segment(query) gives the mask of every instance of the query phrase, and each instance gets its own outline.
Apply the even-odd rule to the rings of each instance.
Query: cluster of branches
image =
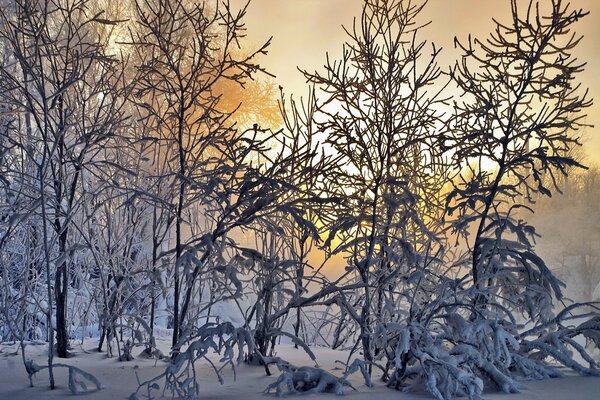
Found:
[[[50,383],[54,387],[52,356],[67,357],[71,340],[97,329],[100,335],[99,350],[106,344],[110,357],[116,342],[120,359],[130,359],[131,343],[143,344],[152,355],[156,320],[172,330],[174,354],[200,317],[212,318],[211,306],[219,301],[237,301],[248,289],[237,275],[271,263],[277,271],[293,271],[294,291],[301,292],[303,266],[282,258],[294,250],[306,258],[308,237],[315,237],[316,229],[305,220],[309,203],[314,214],[325,200],[309,194],[316,172],[327,159],[318,157],[312,137],[298,130],[284,134],[259,127],[256,108],[241,106],[242,99],[276,103],[266,82],[253,83],[264,73],[256,58],[265,53],[268,43],[249,53],[243,46],[245,8],[235,12],[228,4],[151,0],[126,3],[52,0],[16,1],[2,8],[0,19],[2,136],[1,239],[3,340],[48,339]],[[269,260],[238,243],[250,229],[257,234],[258,246],[272,246],[266,236],[276,228],[286,232],[285,244],[278,243]],[[248,314],[244,326],[265,316],[265,311]],[[266,122],[278,121],[267,104]],[[270,300],[262,297],[258,301],[269,311]],[[256,274],[253,283],[264,284]]]
[[[369,385],[374,367],[391,388],[406,390],[424,385],[438,400],[464,395],[478,399],[486,385],[512,393],[519,377],[540,378],[560,375],[550,359],[584,374],[597,375],[597,364],[579,338],[600,344],[600,320],[594,304],[571,305],[556,313],[558,302],[563,302],[561,283],[535,251],[535,229],[523,220],[538,196],[550,196],[571,169],[582,166],[573,156],[590,102],[577,79],[584,66],[572,54],[580,39],[571,29],[586,13],[556,0],[542,6],[533,1],[525,9],[512,0],[512,21],[500,23],[486,40],[455,41],[464,56],[445,73],[438,65],[439,49],[421,39],[419,16],[425,4],[408,0],[364,0],[362,13],[348,30],[340,59],[328,58],[323,72],[303,72],[312,89],[302,101],[282,98],[275,113],[270,85],[256,80],[269,75],[257,62],[270,42],[250,52],[243,47],[245,7],[235,12],[228,3],[164,0],[105,1],[17,0],[0,9],[0,306],[2,339],[20,340],[26,367],[24,340],[48,340],[50,384],[54,388],[53,356],[67,357],[70,341],[96,331],[101,338],[97,349],[130,361],[133,346],[143,346],[145,354],[160,357],[155,338],[158,328],[172,331],[172,365],[162,374],[142,384],[150,393],[162,379],[174,395],[196,397],[199,392],[193,364],[212,351],[225,352],[224,361],[233,365],[233,346],[240,347],[239,359],[263,364],[268,375],[270,363],[289,367],[272,389],[341,391],[349,374],[360,369]],[[309,343],[350,350],[345,375],[338,379],[320,370],[291,367],[276,357],[277,339],[285,336],[315,359]],[[345,268],[339,277],[323,273],[328,263],[340,261]],[[317,252],[326,258],[321,266],[310,263]]]
[[[494,21],[495,31],[485,40],[454,41],[463,55],[446,74],[437,67],[439,49],[419,39],[422,28],[417,17],[425,4],[411,1],[385,1],[365,0],[362,15],[347,32],[348,39],[338,60],[328,58],[323,72],[305,72],[306,79],[321,91],[308,128],[325,134],[325,145],[339,155],[336,168],[327,174],[327,188],[345,201],[329,210],[325,246],[331,255],[343,254],[347,262],[345,273],[325,290],[291,303],[290,308],[317,303],[325,308],[321,329],[330,346],[350,348],[349,362],[356,351],[369,372],[376,366],[390,387],[406,390],[424,386],[439,400],[462,395],[478,399],[486,386],[511,393],[518,390],[517,379],[556,376],[561,372],[547,363],[551,360],[584,374],[597,375],[597,363],[583,343],[598,346],[597,304],[572,305],[555,315],[564,304],[562,285],[535,250],[536,230],[523,219],[541,196],[551,196],[571,170],[584,167],[574,158],[590,101],[576,78],[585,66],[572,55],[581,38],[573,32],[573,26],[588,13],[557,0],[544,5],[531,1],[526,7],[510,1],[512,19],[506,23]]]

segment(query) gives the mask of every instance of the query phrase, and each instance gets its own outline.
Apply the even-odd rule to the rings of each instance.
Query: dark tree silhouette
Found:
[[[584,110],[592,104],[577,79],[584,66],[571,54],[581,39],[573,31],[573,25],[587,14],[581,10],[573,10],[561,1],[554,1],[546,5],[531,1],[526,9],[511,1],[513,21],[509,24],[496,23],[495,32],[486,40],[471,40],[466,44],[456,43],[464,52],[462,59],[451,72],[453,80],[464,93],[464,101],[455,101],[455,114],[451,121],[453,157],[457,168],[468,173],[462,174],[454,181],[458,183],[448,199],[456,203],[449,210],[460,212],[459,223],[464,228],[474,226],[471,273],[474,284],[480,289],[517,291],[509,295],[510,299],[528,310],[532,318],[542,310],[531,302],[543,301],[550,302],[550,294],[561,298],[561,289],[544,263],[533,251],[532,239],[535,233],[534,228],[517,218],[519,208],[528,208],[526,202],[536,193],[549,196],[556,185],[556,174],[566,174],[570,167],[581,165],[572,157],[571,150],[580,145],[577,131],[586,124]],[[518,246],[508,239],[512,235]],[[523,288],[524,294],[513,285]]]
[[[337,219],[330,227],[329,242],[337,236],[342,237],[342,243],[332,251],[348,254],[349,272],[356,272],[363,287],[356,302],[361,306],[357,314],[350,313],[358,326],[365,360],[370,363],[379,351],[370,341],[376,324],[388,321],[391,315],[385,315],[384,306],[402,300],[394,295],[394,288],[410,267],[417,251],[434,237],[436,215],[441,209],[437,194],[440,190],[441,152],[436,146],[438,133],[435,126],[441,121],[435,107],[441,100],[439,93],[443,86],[433,87],[441,74],[435,60],[440,51],[431,45],[431,56],[424,56],[428,45],[418,38],[420,27],[417,17],[424,5],[410,2],[370,0],[364,2],[362,15],[347,32],[348,38],[340,60],[327,60],[324,73],[304,73],[308,80],[320,90],[324,98],[315,119],[317,130],[327,136],[326,145],[338,154],[337,168],[328,175],[328,187],[334,195],[345,199],[344,206],[332,210]]]

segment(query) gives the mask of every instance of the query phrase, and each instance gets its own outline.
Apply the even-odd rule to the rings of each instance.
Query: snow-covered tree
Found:
[[[331,251],[346,255],[348,261],[347,274],[355,274],[362,286],[351,301],[357,312],[343,312],[359,327],[363,353],[366,361],[373,362],[380,352],[371,340],[376,325],[394,320],[393,305],[405,301],[397,288],[414,270],[417,254],[434,243],[441,206],[439,193],[443,179],[441,153],[436,145],[441,114],[434,107],[441,102],[440,91],[444,85],[435,86],[441,74],[436,62],[439,50],[420,39],[420,24],[417,17],[424,4],[401,1],[369,0],[364,2],[362,14],[347,31],[348,38],[339,61],[328,58],[324,73],[304,73],[308,80],[315,85],[322,99],[315,120],[316,129],[326,137],[325,144],[337,154],[336,168],[329,171],[327,185],[333,196],[345,199],[341,205],[332,210],[336,218],[330,225],[328,244],[341,240]]]
[[[79,192],[91,166],[99,160],[97,148],[109,139],[122,120],[121,108],[123,104],[117,92],[120,69],[118,60],[107,55],[98,41],[94,25],[112,23],[95,15],[88,15],[88,1],[74,3],[58,1],[16,1],[12,7],[3,8],[0,16],[2,29],[0,33],[4,49],[11,55],[0,68],[2,87],[2,103],[8,105],[20,118],[12,132],[19,141],[19,151],[36,167],[25,175],[14,175],[20,180],[16,186],[33,188],[29,203],[37,205],[31,211],[40,217],[48,301],[46,309],[51,359],[54,333],[50,314],[55,313],[57,345],[57,355],[67,357],[68,342],[67,302],[70,279],[71,258],[78,243],[73,237],[73,218],[80,204]]]

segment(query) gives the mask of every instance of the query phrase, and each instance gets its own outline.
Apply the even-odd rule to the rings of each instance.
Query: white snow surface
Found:
[[[133,361],[119,362],[117,357],[107,358],[105,352],[96,352],[97,339],[72,342],[72,358],[54,360],[60,363],[74,365],[94,375],[101,381],[103,388],[99,391],[73,396],[68,389],[66,368],[55,369],[57,388],[51,392],[49,388],[47,369],[40,372],[34,377],[34,388],[30,387],[21,356],[16,344],[6,343],[0,344],[0,400],[79,398],[87,400],[104,399],[127,399],[137,386],[136,373],[142,381],[160,374],[167,365],[165,361],[158,361],[155,367],[155,360],[139,356],[143,348],[137,347],[133,353],[136,357]],[[273,394],[264,394],[265,387],[277,380],[279,373],[275,365],[271,366],[272,376],[267,376],[262,366],[237,365],[237,376],[235,380],[231,368],[224,370],[224,384],[220,384],[208,363],[202,362],[196,365],[202,388],[202,399],[238,399],[249,400],[278,398]],[[600,378],[572,376],[550,380],[521,382],[521,394],[484,393],[485,399],[518,400],[600,400]],[[356,390],[345,388],[345,398],[357,400],[367,399],[400,400],[433,399],[428,393],[403,393],[389,389],[375,376],[373,389],[366,386],[359,372],[349,378]],[[320,367],[340,377],[343,372],[336,360],[347,361],[347,353],[317,346],[314,350]],[[278,356],[298,366],[315,366],[302,350],[287,344],[280,344],[278,348]],[[26,356],[42,366],[46,363],[47,347],[45,343],[29,344],[26,348]],[[285,398],[339,398],[334,394],[285,396]],[[168,355],[169,340],[164,338],[157,341],[158,346]],[[140,399],[146,398],[144,389],[139,394]],[[168,392],[164,398],[172,398]]]

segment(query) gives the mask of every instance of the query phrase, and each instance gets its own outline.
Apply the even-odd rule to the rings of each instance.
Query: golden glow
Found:
[[[293,92],[298,96],[306,94],[306,82],[296,67],[311,71],[322,69],[327,51],[334,58],[340,56],[341,46],[346,36],[340,25],[351,27],[353,18],[360,14],[362,0],[252,0],[246,18],[247,33],[251,42],[262,43],[273,35],[273,41],[268,54],[260,63],[277,76],[276,82],[288,92]],[[422,22],[433,22],[422,31],[422,38],[432,41],[443,50],[439,62],[442,69],[450,66],[459,54],[453,44],[453,38],[466,39],[469,33],[477,37],[485,37],[493,27],[492,18],[507,20],[510,12],[510,2],[506,0],[489,1],[473,0],[429,0],[421,18]],[[590,98],[600,98],[600,22],[600,1],[570,0],[571,7],[588,9],[591,14],[577,24],[577,32],[585,36],[576,53],[581,61],[587,62],[586,71],[580,76],[584,87],[590,87]],[[596,129],[600,129],[600,100],[589,111],[588,123],[597,126],[585,132],[586,144],[585,149],[589,162],[600,162],[600,135],[595,134]],[[231,4],[238,8],[244,6],[247,0],[232,0]],[[526,1],[518,1],[525,5]]]

